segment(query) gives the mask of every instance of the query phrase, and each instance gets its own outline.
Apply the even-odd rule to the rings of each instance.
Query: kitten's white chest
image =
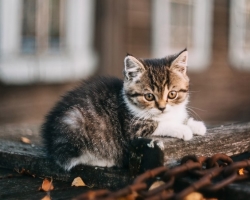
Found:
[[[187,119],[188,115],[186,111],[185,106],[175,106],[177,107],[172,107],[169,111],[157,118],[154,119],[158,122],[158,125],[156,129],[152,135],[157,136],[168,136],[175,137],[187,140],[192,138],[192,132],[190,128],[188,126],[184,125],[184,121]]]
[[[162,126],[167,123],[178,123],[182,124],[186,120],[188,116],[185,105],[186,103],[185,101],[182,105],[170,107],[171,106],[167,106],[167,111],[164,113],[158,116],[153,118],[155,121],[159,122],[159,126],[161,123],[161,127]]]

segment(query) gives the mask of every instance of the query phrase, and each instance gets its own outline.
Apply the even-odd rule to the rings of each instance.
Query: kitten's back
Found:
[[[100,78],[91,79],[83,83],[75,89],[69,92],[61,99],[47,116],[46,121],[42,127],[42,135],[46,149],[51,158],[66,169],[69,169],[75,165],[82,163],[93,165],[98,165],[97,160],[101,166],[111,166],[116,165],[118,166],[123,164],[122,151],[126,143],[122,137],[118,111],[118,107],[122,104],[121,92],[123,87],[123,83],[121,80],[114,78]],[[115,158],[111,160],[110,158]]]

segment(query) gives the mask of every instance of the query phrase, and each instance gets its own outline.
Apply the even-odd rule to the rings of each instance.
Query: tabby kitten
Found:
[[[130,55],[126,56],[124,62],[124,81],[114,78],[100,78],[88,80],[75,89],[69,92],[61,99],[47,116],[45,122],[42,127],[42,135],[48,155],[58,164],[67,170],[79,164],[83,164],[95,166],[109,167],[113,166],[122,167],[128,166],[128,158],[130,142],[137,137],[154,136],[167,136],[176,137],[185,140],[190,140],[194,134],[201,135],[205,134],[206,128],[203,122],[196,121],[189,117],[186,108],[188,101],[189,78],[186,74],[187,69],[188,53],[186,49],[180,53],[160,59],[138,59]]]

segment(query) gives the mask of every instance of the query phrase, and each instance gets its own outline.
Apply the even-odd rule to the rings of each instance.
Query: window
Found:
[[[9,84],[25,84],[37,82],[61,82],[81,79],[89,76],[94,73],[97,59],[93,49],[94,6],[94,0],[2,0],[0,3],[0,81]]]
[[[211,47],[212,15],[212,11],[213,1],[195,0],[158,0],[153,2],[153,15],[152,13],[153,20],[152,24],[153,46],[153,56],[158,57],[179,52],[187,46],[189,53],[189,67],[190,71],[199,71],[205,69],[209,65],[211,57]]]
[[[244,0],[236,0],[238,1],[231,0],[230,3],[230,20],[229,41],[229,59],[232,66],[240,70],[250,70],[250,1]]]
[[[59,52],[63,47],[62,42],[63,44],[64,29],[65,1],[57,0],[45,0],[41,1],[27,0],[23,0],[22,13],[22,25],[21,29],[22,29],[21,41],[22,39],[21,48],[22,53],[43,53],[47,51],[51,53],[55,52]]]

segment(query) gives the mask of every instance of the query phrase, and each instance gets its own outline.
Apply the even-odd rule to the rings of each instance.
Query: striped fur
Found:
[[[189,80],[186,74],[187,60],[187,51],[185,50],[178,54],[160,59],[138,59],[130,55],[127,56],[124,61],[124,81],[114,78],[97,78],[86,81],[79,86],[65,95],[48,114],[42,128],[42,135],[47,153],[52,160],[66,170],[69,170],[76,165],[81,164],[106,167],[116,166],[121,167],[127,167],[130,143],[137,137],[153,135],[160,135],[177,137],[186,140],[191,139],[194,132],[201,135],[205,133],[204,124],[190,119],[189,123],[190,127],[183,123],[188,121],[186,106],[188,99]],[[176,98],[170,99],[170,91],[172,96],[176,94]],[[153,97],[153,100],[146,100]],[[197,122],[199,127],[196,126]]]

